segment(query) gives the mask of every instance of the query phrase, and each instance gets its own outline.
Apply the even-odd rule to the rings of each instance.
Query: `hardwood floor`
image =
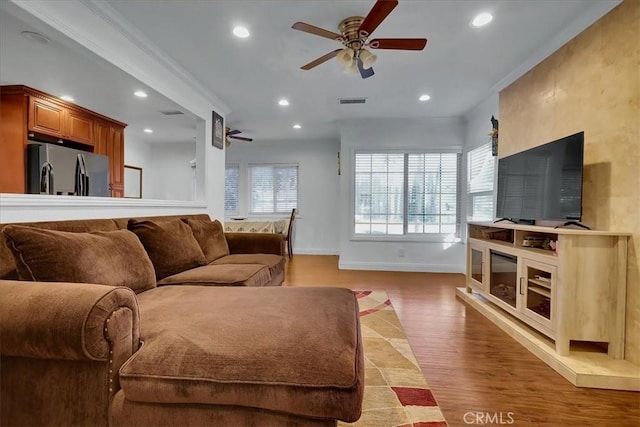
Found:
[[[640,393],[580,388],[575,387],[477,312],[454,297],[455,288],[464,285],[464,276],[459,274],[414,273],[338,270],[338,257],[295,255],[287,264],[285,286],[337,286],[357,290],[382,289],[387,291],[427,380],[450,426],[481,425],[545,426],[587,426],[640,427]]]

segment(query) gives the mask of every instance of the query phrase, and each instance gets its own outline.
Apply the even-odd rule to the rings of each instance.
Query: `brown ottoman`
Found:
[[[137,424],[174,416],[191,405],[224,405],[255,415],[255,409],[321,420],[355,421],[360,417],[364,382],[363,357],[357,302],[351,290],[334,288],[216,288],[196,286],[168,286],[154,289],[138,295],[141,319],[141,339],[145,344],[120,369],[120,383],[125,396],[120,396],[110,415],[113,423]],[[132,419],[133,412],[145,417],[141,420]],[[157,412],[157,418],[149,412]]]

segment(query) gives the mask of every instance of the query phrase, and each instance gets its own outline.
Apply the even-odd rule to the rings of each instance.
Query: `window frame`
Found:
[[[441,149],[437,148],[417,149],[351,148],[351,173],[349,185],[350,214],[349,223],[350,241],[387,242],[409,241],[416,242],[459,242],[463,228],[462,207],[462,160],[463,149]],[[408,204],[407,200],[408,190],[408,176],[407,163],[409,154],[452,154],[457,154],[456,187],[456,233],[407,233],[407,214]],[[355,234],[355,217],[356,211],[355,207],[356,187],[356,154],[389,154],[404,154],[405,167],[404,171],[403,204],[403,234]]]
[[[247,204],[246,208],[248,216],[255,217],[272,217],[286,215],[291,215],[291,209],[287,209],[287,211],[277,212],[252,212],[252,168],[257,167],[291,168],[295,168],[296,172],[296,196],[295,207],[299,212],[300,188],[300,167],[298,163],[248,163],[246,166],[246,204]],[[275,197],[274,199],[274,209],[275,207]]]

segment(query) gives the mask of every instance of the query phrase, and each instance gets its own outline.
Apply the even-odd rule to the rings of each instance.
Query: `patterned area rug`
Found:
[[[369,427],[439,427],[448,425],[443,416],[419,366],[387,294],[383,291],[355,291],[359,303],[365,362],[365,385],[362,417],[355,423],[337,423],[342,427],[350,426]]]

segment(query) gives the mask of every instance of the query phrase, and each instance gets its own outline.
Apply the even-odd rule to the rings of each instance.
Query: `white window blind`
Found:
[[[360,235],[457,234],[459,227],[459,199],[458,190],[460,154],[456,153],[406,153],[402,152],[374,153],[355,152],[355,200],[354,233]]]
[[[225,197],[224,202],[225,210],[225,214],[236,215],[239,213],[238,201],[239,197],[239,164],[226,164],[225,171]]]
[[[491,144],[490,142],[468,152],[467,172],[468,214],[467,216],[469,220],[481,221],[494,219],[493,201],[495,160],[491,153]]]
[[[298,165],[268,165],[254,164],[249,166],[250,200],[250,214],[266,214],[285,213],[289,214],[293,208],[297,208],[298,188]]]

